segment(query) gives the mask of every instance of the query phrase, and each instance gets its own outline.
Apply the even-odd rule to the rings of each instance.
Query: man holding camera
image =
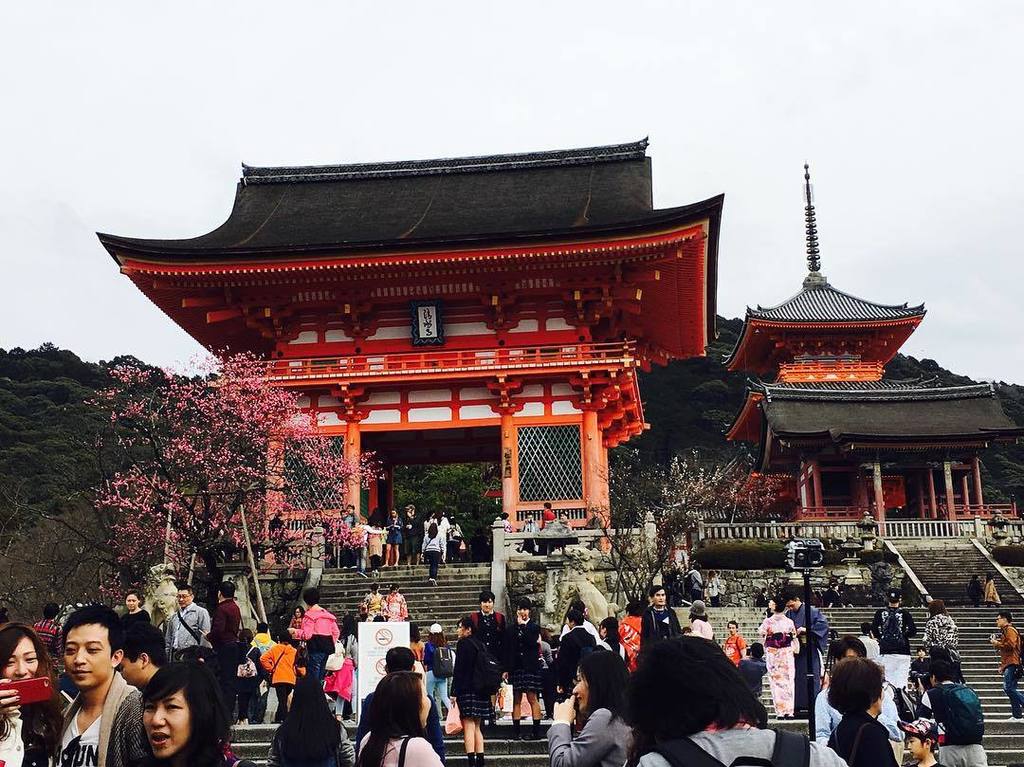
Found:
[[[829,628],[828,620],[818,608],[810,606],[810,623],[805,622],[807,606],[803,603],[798,590],[786,592],[786,616],[791,619],[796,627],[800,650],[795,659],[795,700],[794,711],[798,717],[807,715],[820,690],[822,661],[821,651],[828,646]],[[809,700],[806,680],[808,672],[808,662],[813,676],[814,686],[812,696]]]
[[[1009,611],[1003,610],[997,614],[996,622],[999,632],[990,638],[990,643],[1000,654],[1000,672],[1003,678],[1004,691],[1010,700],[1012,721],[1021,721],[1024,716],[1024,695],[1017,689],[1021,676],[1021,637],[1012,623],[1012,615]]]

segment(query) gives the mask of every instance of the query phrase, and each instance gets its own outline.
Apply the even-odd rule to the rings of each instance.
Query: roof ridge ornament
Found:
[[[805,162],[804,167],[804,178],[806,241],[807,259],[809,272],[803,283],[805,289],[829,287],[827,280],[820,272],[820,255],[813,198],[813,189],[810,181],[809,164]]]

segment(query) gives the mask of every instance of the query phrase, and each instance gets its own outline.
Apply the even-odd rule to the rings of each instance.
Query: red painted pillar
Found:
[[[361,437],[359,419],[355,419],[347,421],[344,446],[344,458],[357,467],[361,457]],[[347,503],[353,505],[358,519],[364,519],[366,510],[361,508],[361,475],[356,471],[348,480],[347,495]]]
[[[519,530],[516,510],[518,491],[516,428],[514,424],[512,412],[502,411],[501,416],[501,465],[502,487],[502,512],[509,514],[509,519]]]
[[[818,459],[811,462],[814,497],[814,506],[821,508],[825,506],[822,492],[820,466]]]
[[[936,492],[934,478],[934,472],[932,468],[928,468],[927,473],[930,511],[932,519],[938,519],[938,512]]]
[[[875,509],[875,518],[881,525],[884,521],[885,513],[885,505],[880,462],[877,459],[873,464],[873,482]]]
[[[980,506],[984,505],[982,482],[979,457],[975,455],[972,459],[972,470],[974,486],[975,503]]]

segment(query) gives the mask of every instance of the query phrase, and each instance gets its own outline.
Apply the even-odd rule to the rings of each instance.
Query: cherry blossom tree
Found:
[[[319,433],[313,416],[298,410],[296,393],[273,385],[265,377],[265,363],[247,354],[212,359],[199,376],[188,377],[129,365],[111,369],[114,385],[99,392],[96,403],[109,414],[109,428],[101,438],[107,443],[101,454],[114,455],[113,469],[106,471],[94,501],[98,514],[109,521],[109,544],[120,565],[123,579],[140,578],[151,565],[162,560],[176,563],[182,571],[194,556],[205,566],[212,584],[220,583],[223,563],[244,553],[246,529],[256,540],[258,551],[272,552],[278,561],[287,560],[299,536],[280,520],[302,515],[305,510],[292,506],[286,458],[303,463],[307,480],[316,483],[321,494],[341,499],[354,472],[368,479],[374,472],[371,456],[354,466],[335,449],[330,438]],[[347,532],[334,525],[334,534],[343,541]],[[318,512],[323,519],[338,515]]]
[[[636,450],[621,450],[609,475],[610,509],[604,525],[609,544],[609,554],[617,574],[619,596],[643,602],[649,588],[672,564],[674,552],[686,546],[687,537],[703,521],[767,521],[774,516],[783,480],[773,475],[752,474],[746,464],[736,461],[725,464],[704,459],[697,453],[675,458],[666,465],[651,462]]]

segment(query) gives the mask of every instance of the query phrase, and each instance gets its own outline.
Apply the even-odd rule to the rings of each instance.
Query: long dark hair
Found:
[[[278,729],[275,737],[280,754],[285,761],[305,762],[325,759],[335,754],[341,738],[339,724],[329,708],[318,679],[313,675],[301,676],[296,684],[287,716]]]
[[[60,747],[62,726],[61,701],[52,660],[36,632],[27,625],[19,623],[9,623],[0,627],[0,672],[4,669],[22,639],[28,638],[32,644],[38,660],[37,678],[48,678],[51,683],[52,694],[48,701],[21,706],[22,739],[27,747],[43,747],[48,754],[55,755]],[[4,716],[0,721],[0,739],[7,738],[10,733],[10,719]]]
[[[360,751],[357,767],[381,767],[391,739],[407,737],[424,737],[424,732],[420,719],[421,706],[424,695],[421,675],[410,671],[389,673],[381,679],[374,693],[373,699],[367,712],[369,737]]]
[[[632,728],[633,741],[628,754],[627,767],[636,767],[641,757],[655,749],[657,742],[687,737],[714,725],[722,729],[728,729],[742,722],[755,726],[764,726],[767,720],[766,709],[753,694],[733,664],[715,643],[696,636],[685,636],[654,643],[640,654],[638,668],[631,676],[626,692],[625,720]]]
[[[347,641],[348,637],[357,637],[357,623],[355,617],[352,613],[348,613],[343,616],[340,635],[343,642]]]
[[[229,740],[230,725],[228,712],[223,700],[219,684],[211,672],[204,664],[186,662],[170,663],[158,670],[142,692],[143,704],[145,708],[178,692],[182,692],[189,708],[191,727],[190,739],[184,749],[188,764],[194,767],[222,767],[224,760],[224,749]],[[149,764],[159,767],[171,765],[172,759],[161,760],[154,758]]]
[[[617,652],[591,652],[584,657],[579,666],[579,672],[588,685],[587,705],[584,714],[588,717],[599,709],[606,709],[615,717],[621,717],[624,709],[625,689],[627,685],[629,674],[624,662]]]

